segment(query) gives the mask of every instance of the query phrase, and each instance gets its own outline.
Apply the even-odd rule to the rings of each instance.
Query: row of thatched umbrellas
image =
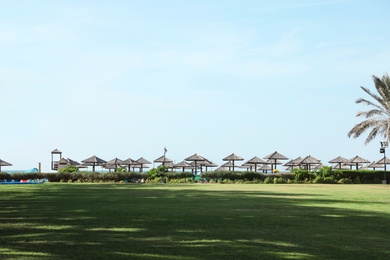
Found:
[[[142,172],[144,168],[149,168],[147,165],[152,163],[141,156],[137,161],[130,158],[126,160],[122,160],[115,158],[109,161],[106,161],[96,156],[93,156],[82,161],[83,165],[70,159],[66,159],[62,158],[63,163],[75,166],[80,168],[90,166],[92,166],[92,170],[95,171],[95,166],[101,166],[107,169],[115,169],[118,167],[127,166],[128,170],[138,168]],[[181,162],[174,164],[172,160],[166,157],[164,152],[164,155],[154,160],[154,163],[159,163],[170,168],[182,168],[182,170],[189,169],[195,170],[196,175],[199,168],[202,172],[202,167],[206,167],[206,172],[208,167],[216,167],[219,166],[204,157],[197,154],[188,157]],[[357,169],[367,162],[367,168],[384,168],[385,164],[390,164],[390,159],[384,158],[373,162],[358,156],[356,156],[349,160],[340,156],[329,161],[329,163],[334,164],[333,169],[339,169],[356,166]],[[266,161],[256,156],[246,162],[239,167],[257,171],[259,165],[263,165],[259,169],[264,171],[276,169],[276,166],[282,164],[279,160],[287,160],[289,159],[276,151],[264,157]],[[311,170],[312,166],[316,168],[322,166],[321,161],[309,155],[303,158],[299,157],[284,164],[289,169],[297,168],[297,167]],[[236,166],[235,162],[244,160],[245,159],[233,153],[232,154],[222,159],[222,160],[227,162],[219,167],[217,170],[231,169],[234,171]],[[2,166],[12,166],[12,164],[0,159],[0,173]]]
[[[152,163],[142,157],[137,160],[133,160],[130,158],[126,160],[122,160],[115,158],[109,161],[106,161],[96,156],[93,156],[82,161],[83,165],[77,162],[69,159],[60,159],[67,163],[79,167],[92,166],[92,170],[95,171],[95,166],[101,166],[107,169],[115,169],[122,166],[127,166],[129,170],[132,168],[140,168],[140,172],[144,168],[149,167],[145,165]],[[202,171],[202,167],[206,167],[206,172],[208,167],[217,167],[218,165],[200,155],[196,154],[188,157],[175,165],[172,160],[166,157],[165,152],[164,155],[154,160],[153,163],[159,163],[170,168],[182,168],[183,170],[188,169],[194,170],[196,175],[198,168]],[[250,160],[245,163],[254,167],[257,172],[257,165],[264,164],[271,165],[271,170],[276,169],[276,165],[279,164],[279,160],[287,160],[288,158],[275,151],[275,152],[263,158],[268,160],[265,161],[255,156]],[[228,162],[220,166],[220,169],[228,168],[234,171],[236,166],[234,162],[243,160],[245,159],[233,153],[221,160]]]

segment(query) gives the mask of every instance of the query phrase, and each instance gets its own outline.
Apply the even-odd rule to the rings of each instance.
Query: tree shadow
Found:
[[[1,238],[0,258],[75,259],[117,259],[124,258],[147,259],[284,259],[288,258],[309,259],[387,259],[390,252],[388,245],[390,241],[387,235],[390,214],[361,209],[361,205],[374,206],[382,203],[363,200],[341,200],[319,194],[301,192],[295,193],[255,190],[250,191],[201,189],[190,185],[178,188],[170,186],[126,185],[49,185],[28,190],[12,188],[0,202]]]

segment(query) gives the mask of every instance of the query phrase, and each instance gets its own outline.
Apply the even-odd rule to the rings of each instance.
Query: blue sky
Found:
[[[94,155],[106,160],[144,157],[151,161],[162,155],[164,146],[168,149],[167,157],[179,162],[195,152],[221,165],[222,158],[234,152],[248,160],[254,156],[263,157],[276,150],[290,158],[311,155],[326,163],[339,155],[349,158],[359,155],[371,160],[380,159],[379,138],[368,145],[364,145],[365,136],[355,140],[347,137],[347,133],[359,120],[354,114],[368,108],[354,103],[357,98],[366,97],[359,86],[374,88],[371,75],[381,76],[387,71],[390,58],[390,32],[389,2],[355,0],[215,1],[147,1],[102,1],[78,0],[54,1],[0,0],[0,83],[2,138],[0,145],[0,158],[14,165],[8,169],[30,169],[42,162],[42,171],[49,171],[52,149],[60,149],[65,157],[80,161]]]

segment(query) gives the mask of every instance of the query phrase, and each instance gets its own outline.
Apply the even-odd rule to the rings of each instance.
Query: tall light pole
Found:
[[[380,142],[381,146],[380,151],[380,153],[383,153],[384,157],[383,156],[384,164],[384,179],[382,183],[385,184],[387,184],[386,173],[386,151],[385,153],[387,146],[388,148],[388,142],[386,141],[382,141],[384,142]]]

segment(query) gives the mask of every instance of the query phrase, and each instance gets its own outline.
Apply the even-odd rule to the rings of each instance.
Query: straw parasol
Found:
[[[332,164],[334,163],[338,165],[339,169],[341,169],[342,165],[343,164],[349,161],[347,159],[340,156],[337,157],[329,161],[329,163],[333,163]]]
[[[258,169],[263,171],[263,173],[267,173],[269,171],[267,170],[272,170],[272,168],[268,165],[270,164],[264,164],[263,166]]]
[[[248,172],[249,170],[252,171],[252,169],[253,165],[246,162],[247,163],[245,163],[238,167],[240,168],[247,169]]]
[[[311,170],[311,165],[314,165],[321,164],[321,161],[316,158],[309,155],[310,156],[307,156],[303,159],[300,161],[299,160],[299,165],[306,165],[306,169]]]
[[[255,171],[256,173],[257,171],[257,165],[259,164],[263,164],[265,163],[264,160],[263,160],[260,158],[256,156],[246,162],[245,164],[249,164],[251,166],[250,168],[252,171],[252,165],[254,165]]]
[[[206,172],[209,170],[207,169],[208,167],[212,168],[213,167],[218,167],[218,165],[214,163],[213,162],[206,159],[206,161],[200,161],[199,164],[202,168],[202,166],[206,167]]]
[[[108,169],[112,170],[110,169],[115,169],[115,171],[118,167],[118,165],[124,165],[124,161],[117,158],[115,158],[109,161],[104,164],[104,168]]]
[[[222,168],[229,169],[229,172],[233,166],[234,168],[234,163],[231,161],[229,161],[224,164],[219,167]]]
[[[131,166],[134,165],[138,165],[139,163],[130,158],[127,159],[123,161],[122,161],[121,165],[123,165],[127,166],[128,170],[129,173],[131,170]]]
[[[281,154],[276,151],[270,154],[265,157],[264,158],[264,159],[273,160],[274,160],[275,170],[276,168],[277,160],[287,160],[289,159],[285,156]],[[274,170],[273,168],[273,164],[271,164],[271,168],[272,172]]]
[[[195,172],[195,176],[197,173],[197,162],[207,161],[208,160],[203,157],[195,153],[195,154],[185,159],[185,161],[192,161],[194,162]]]
[[[180,162],[176,164],[173,165],[174,168],[182,168],[183,173],[185,170],[185,168],[189,168],[192,166],[185,161],[181,161],[183,162]]]
[[[80,163],[69,158],[61,158],[58,162],[59,167],[60,165],[67,166],[73,166],[79,169],[82,168],[87,168],[87,166],[80,164]]]
[[[234,172],[234,166],[235,168],[234,162],[237,161],[241,161],[245,159],[233,153],[232,154],[224,158],[223,157],[223,161],[228,161],[232,162],[232,168]]]
[[[354,157],[347,162],[350,163],[352,165],[356,165],[356,170],[358,170],[359,164],[368,163],[372,162],[368,160],[358,156],[356,156]]]
[[[383,163],[381,164],[377,163],[379,162],[374,161],[368,165],[367,168],[373,168],[375,171],[375,168],[384,168],[384,164]]]
[[[106,161],[98,157],[96,157],[95,155],[82,161],[85,165],[89,165],[92,166],[92,171],[95,172],[95,166],[100,166],[106,163]]]
[[[1,171],[1,166],[12,166],[12,164],[7,162],[0,159],[0,173]]]
[[[288,169],[289,171],[290,169],[294,169],[294,167],[298,167],[299,166],[299,162],[303,159],[300,156],[295,159],[293,159],[288,162],[284,164],[284,166],[288,166],[287,170]]]
[[[137,160],[135,161],[140,164],[140,172],[144,171],[143,170],[143,168],[149,168],[144,166],[144,165],[148,164],[152,164],[151,162],[142,157]]]
[[[164,155],[154,160],[153,162],[162,163],[163,166],[165,166],[165,164],[169,163],[173,163],[173,160],[172,160],[168,158]]]

